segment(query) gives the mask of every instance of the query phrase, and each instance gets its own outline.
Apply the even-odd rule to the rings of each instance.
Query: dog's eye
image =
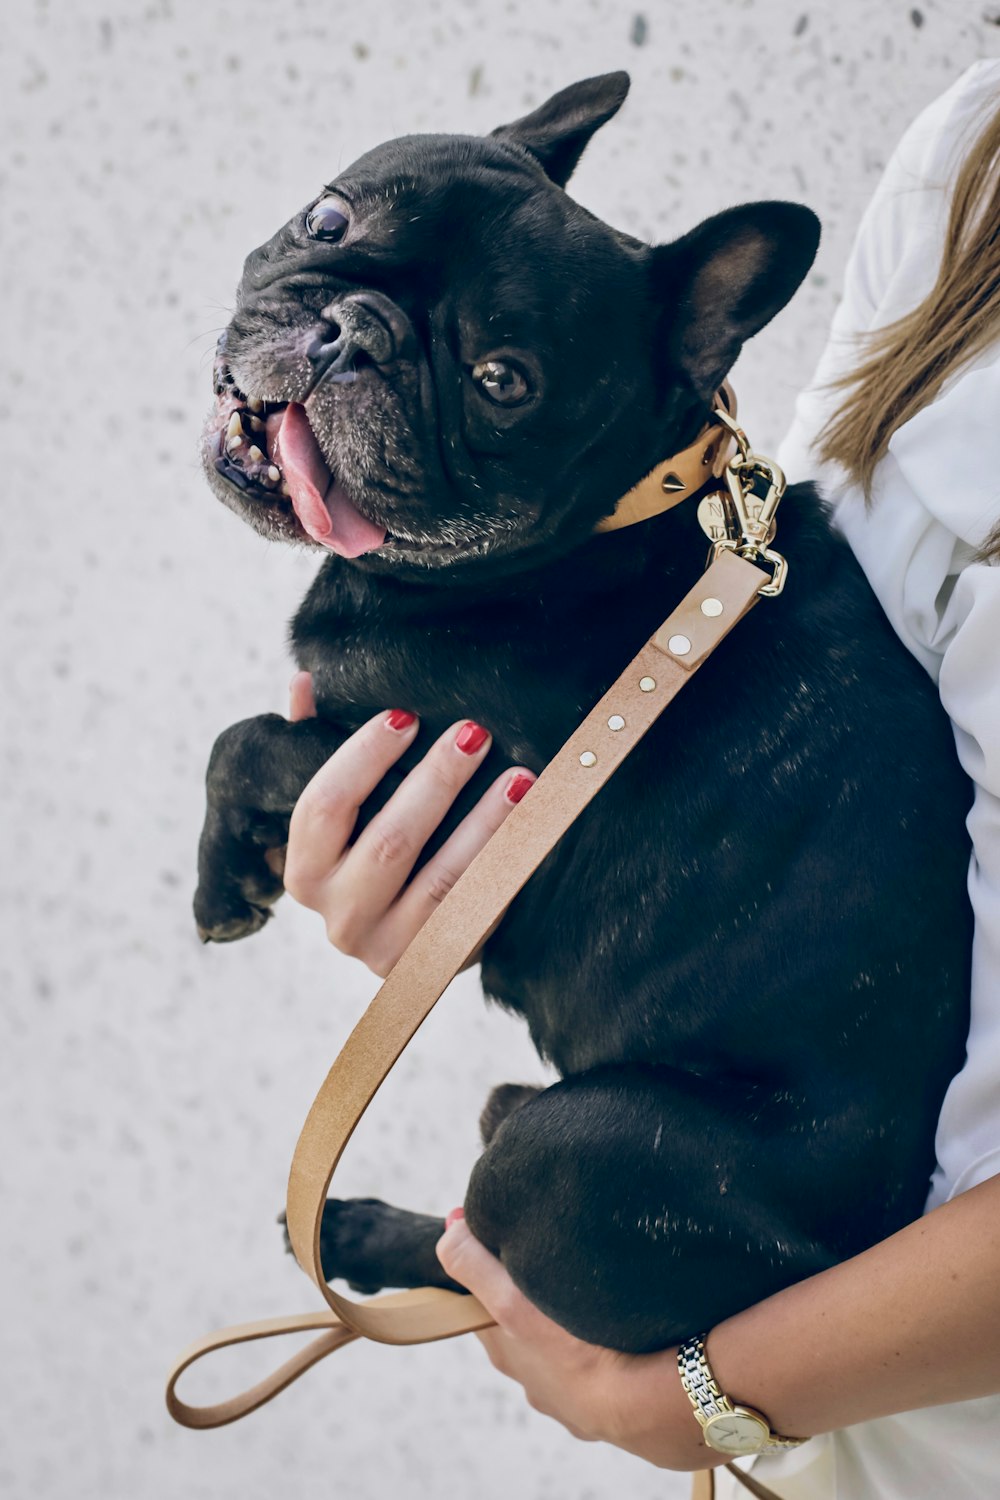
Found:
[[[307,214],[306,225],[309,234],[314,238],[329,242],[336,242],[343,238],[349,223],[349,218],[345,210],[347,206],[341,199],[331,195],[326,195],[317,202]]]
[[[476,364],[472,369],[472,377],[486,396],[495,403],[509,406],[517,404],[524,400],[529,391],[528,381],[517,366],[502,360],[488,360]]]

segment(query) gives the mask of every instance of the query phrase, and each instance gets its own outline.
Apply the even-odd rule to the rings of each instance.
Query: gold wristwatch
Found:
[[[800,1446],[806,1439],[781,1437],[772,1432],[769,1422],[758,1410],[742,1405],[735,1405],[721,1392],[705,1355],[704,1342],[707,1332],[686,1340],[679,1348],[677,1359],[681,1382],[691,1402],[695,1417],[702,1427],[706,1443],[714,1450],[729,1457],[775,1452]]]

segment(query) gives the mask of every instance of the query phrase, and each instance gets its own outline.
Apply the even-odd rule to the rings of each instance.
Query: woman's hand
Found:
[[[488,754],[491,740],[486,731],[468,721],[459,721],[440,736],[351,846],[349,842],[362,804],[415,738],[419,727],[416,717],[395,709],[378,714],[345,741],[306,787],[293,812],[283,864],[284,885],[294,899],[322,915],[330,942],[341,951],[362,960],[375,974],[385,977],[414,936],[536,778],[527,768],[510,768],[501,773],[431,859],[410,879],[423,847]],[[310,674],[300,671],[291,683],[291,720],[315,715]],[[272,851],[272,865],[280,870],[281,851]]]
[[[559,1422],[579,1440],[610,1442],[660,1467],[684,1470],[703,1469],[725,1461],[706,1447],[678,1377],[675,1349],[644,1356],[630,1356],[580,1341],[546,1316],[518,1290],[502,1264],[470,1233],[460,1208],[448,1216],[446,1232],[437,1244],[437,1256],[448,1275],[473,1292],[497,1323],[477,1334],[495,1368],[522,1385],[529,1405]]]

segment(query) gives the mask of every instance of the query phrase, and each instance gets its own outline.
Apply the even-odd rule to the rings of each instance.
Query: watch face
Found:
[[[717,1451],[729,1455],[745,1455],[758,1452],[769,1438],[769,1428],[765,1422],[747,1412],[723,1413],[709,1419],[704,1428],[706,1442]]]

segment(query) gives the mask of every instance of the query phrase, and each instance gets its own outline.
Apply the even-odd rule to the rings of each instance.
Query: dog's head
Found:
[[[590,137],[624,103],[629,77],[616,72],[568,87],[529,115],[484,137],[422,135],[393,140],[360,158],[246,261],[234,316],[220,341],[215,370],[216,404],[203,438],[203,460],[216,493],[262,534],[328,548],[368,570],[419,573],[486,561],[515,568],[578,543],[655,462],[694,440],[712,396],[742,347],[790,298],[813,261],[819,226],[810,210],[787,203],[753,203],[721,213],[670,244],[651,248],[599,221],[563,191]]]

